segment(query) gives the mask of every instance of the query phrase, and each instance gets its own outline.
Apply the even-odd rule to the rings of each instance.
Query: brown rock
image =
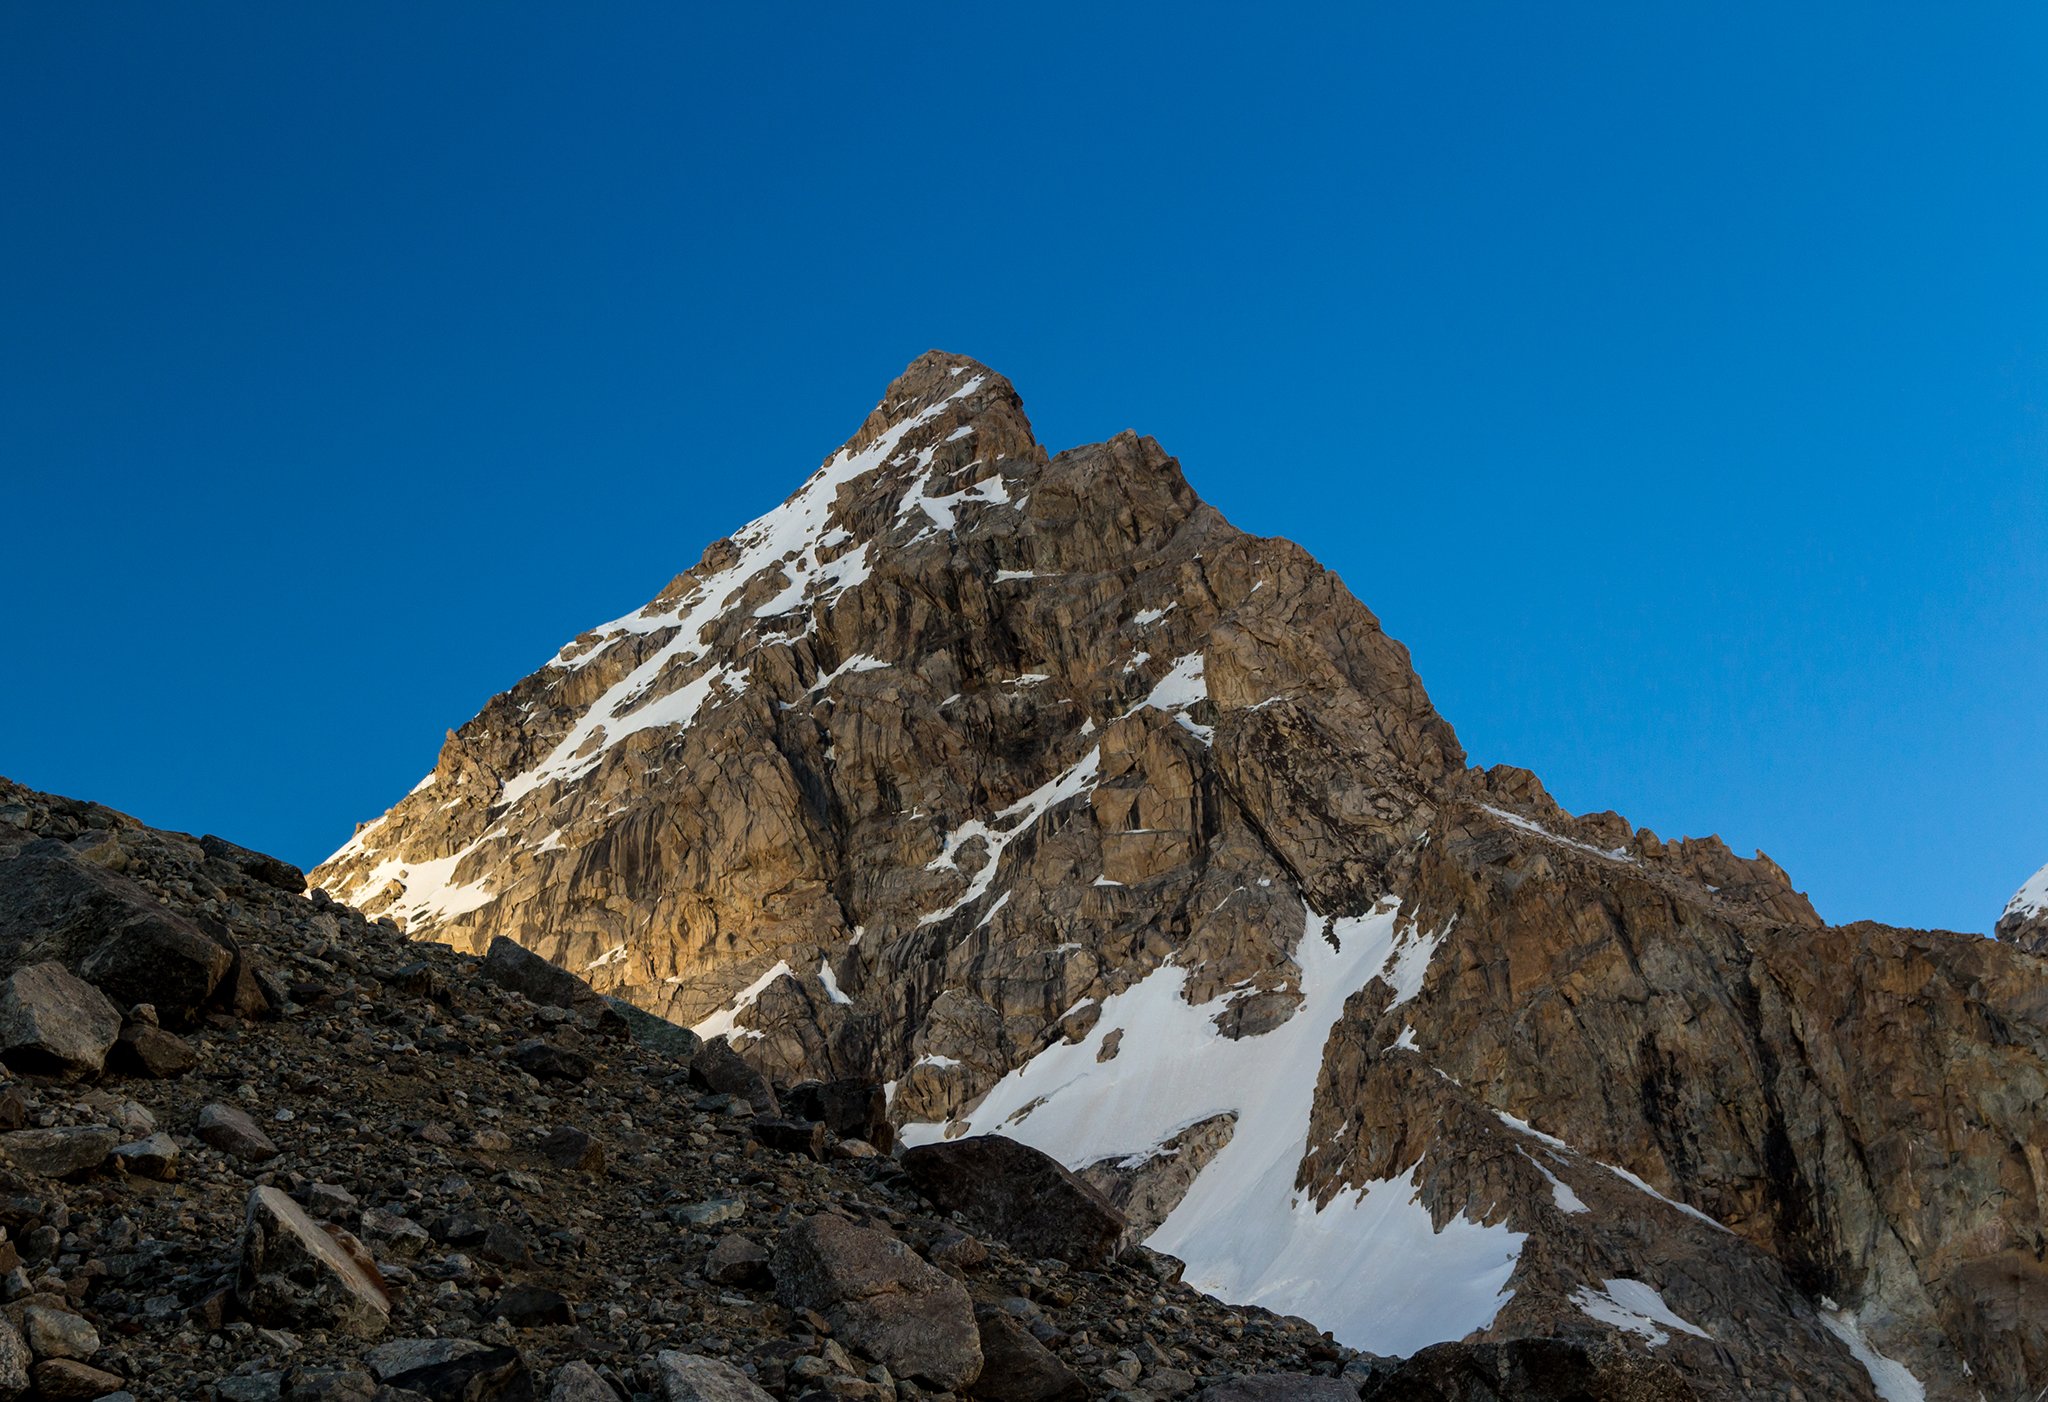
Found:
[[[260,1186],[250,1194],[236,1288],[237,1298],[253,1319],[271,1326],[324,1328],[361,1338],[373,1338],[386,1328],[391,1303],[381,1283],[357,1259],[280,1190]]]
[[[961,1284],[916,1256],[904,1243],[881,1232],[857,1227],[829,1214],[809,1217],[785,1232],[772,1257],[778,1299],[789,1308],[818,1310],[830,1323],[835,1337],[886,1364],[894,1373],[954,1390],[978,1376],[982,1361],[972,1305]]]
[[[1086,1267],[1098,1267],[1114,1255],[1125,1231],[1125,1221],[1102,1196],[1043,1152],[1002,1136],[983,1135],[919,1146],[902,1155],[901,1165],[921,1193],[944,1211],[961,1213],[975,1229],[1003,1240],[1027,1256],[1051,1257]]]

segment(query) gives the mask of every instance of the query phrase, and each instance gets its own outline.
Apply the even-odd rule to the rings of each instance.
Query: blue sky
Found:
[[[2016,6],[1335,6],[1268,15],[1241,8],[432,5],[11,6],[0,12],[0,458],[8,564],[0,594],[0,773],[314,862],[426,772],[443,734],[585,627],[635,607],[715,539],[792,491],[914,354],[934,345],[975,355],[1012,377],[1053,448],[1137,427],[1179,455],[1193,484],[1243,527],[1305,543],[1400,636],[1475,760],[1533,767],[1565,804],[1771,852],[1829,916],[1984,930],[2048,845],[2048,10]]]

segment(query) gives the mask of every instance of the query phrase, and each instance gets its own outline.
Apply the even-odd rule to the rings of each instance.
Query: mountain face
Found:
[[[2036,954],[2048,954],[2048,866],[2044,866],[2031,877],[2009,901],[1996,925],[1996,937]]]
[[[472,953],[505,935],[623,1000],[728,1042],[775,1078],[873,1077],[909,1145],[999,1130],[1079,1169],[1202,1289],[1311,1319],[1354,1348],[1401,1355],[1447,1339],[1597,1338],[1677,1368],[1700,1398],[2023,1398],[2048,1382],[2048,963],[2019,944],[1871,924],[1827,928],[1777,865],[1704,838],[1665,841],[1611,813],[1566,814],[1527,770],[1471,768],[1400,647],[1334,577],[1291,543],[1244,535],[1198,499],[1159,444],[1132,434],[1049,457],[1003,378],[965,358],[932,352],[910,365],[854,436],[783,505],[710,549],[643,609],[581,636],[450,736],[431,775],[312,875],[329,893]]]

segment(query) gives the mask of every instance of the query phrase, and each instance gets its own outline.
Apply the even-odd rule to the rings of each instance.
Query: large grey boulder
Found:
[[[387,1327],[391,1302],[381,1282],[333,1235],[316,1223],[286,1193],[271,1187],[257,1187],[249,1197],[235,1295],[252,1318],[263,1325],[299,1328],[323,1328],[360,1338],[376,1337]]]
[[[690,1078],[692,1082],[710,1091],[746,1100],[757,1114],[770,1118],[780,1117],[780,1104],[766,1076],[732,1049],[724,1039],[714,1039],[704,1044],[692,1060]]]
[[[0,1161],[19,1170],[54,1178],[64,1178],[87,1173],[99,1166],[120,1141],[120,1133],[106,1126],[81,1126],[17,1130],[0,1134]]]
[[[73,1080],[99,1075],[122,1026],[121,1012],[100,990],[74,976],[61,964],[52,959],[15,970],[0,985],[0,1059],[16,1071]]]
[[[961,1283],[923,1260],[904,1243],[886,1233],[856,1226],[828,1213],[805,1219],[784,1233],[772,1257],[778,1299],[789,1308],[816,1310],[832,1324],[835,1338],[886,1364],[895,1373],[952,1391],[974,1380],[982,1370],[982,1357],[972,1303]]]
[[[920,1192],[942,1210],[960,1212],[976,1230],[1004,1240],[1022,1254],[1092,1268],[1112,1258],[1127,1227],[1124,1219],[1103,1196],[1043,1152],[1003,1136],[983,1135],[915,1147],[904,1154],[900,1163]]]
[[[655,1356],[661,1402],[774,1402],[769,1395],[733,1365],[718,1359],[675,1351],[662,1351]]]
[[[509,938],[499,936],[492,939],[478,972],[485,978],[500,987],[519,992],[537,1004],[574,1008],[593,1002],[598,997],[590,986],[574,974],[554,964]]]
[[[1087,1386],[1061,1360],[1000,1305],[980,1305],[975,1311],[984,1366],[979,1377],[967,1387],[967,1395],[979,1402],[1079,1402],[1087,1396]]]
[[[207,1144],[245,1162],[263,1162],[279,1154],[278,1147],[247,1113],[234,1106],[214,1101],[203,1108],[197,1123],[197,1136]]]
[[[218,938],[162,905],[144,887],[90,862],[54,838],[25,844],[10,860],[0,861],[0,967],[19,967],[54,959],[125,1006],[151,1002],[168,1022],[183,1026],[194,1021],[236,963],[236,950],[224,933]]]

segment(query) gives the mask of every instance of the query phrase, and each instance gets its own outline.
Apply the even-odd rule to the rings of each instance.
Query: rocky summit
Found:
[[[1707,838],[1666,840],[1611,813],[1568,814],[1525,769],[1472,767],[1398,645],[1336,578],[1288,541],[1247,536],[1202,502],[1158,443],[1132,433],[1053,455],[1037,444],[1014,388],[971,359],[933,352],[914,361],[854,434],[782,505],[708,550],[643,608],[580,636],[449,737],[430,775],[311,875],[339,901],[472,955],[509,940],[633,1007],[720,1041],[759,1080],[878,1083],[907,1170],[922,1148],[996,1134],[1051,1155],[1125,1219],[1119,1240],[1184,1260],[1187,1280],[1222,1299],[1310,1319],[1348,1349],[1414,1360],[1416,1397],[1528,1396],[1529,1377],[1570,1372],[1548,1349],[1601,1359],[1579,1396],[2034,1399],[2048,1379],[2048,972],[2035,941],[1822,922],[1778,865]]]
[[[961,356],[928,353],[787,502],[710,549],[644,608],[581,636],[450,736],[429,776],[310,876],[224,840],[154,832],[105,809],[10,788],[0,796],[0,1122],[0,1224],[19,1258],[0,1330],[0,1391],[287,1397],[1364,1399],[2035,1399],[2048,1379],[2048,970],[2031,910],[1992,939],[1864,924],[1829,928],[1771,860],[1562,809],[1527,770],[1471,767],[1397,641],[1300,548],[1230,527],[1149,437],[1046,453],[1003,377]]]
[[[2048,865],[2038,871],[2016,892],[2002,912],[1996,927],[1998,937],[2036,954],[2048,954]]]

